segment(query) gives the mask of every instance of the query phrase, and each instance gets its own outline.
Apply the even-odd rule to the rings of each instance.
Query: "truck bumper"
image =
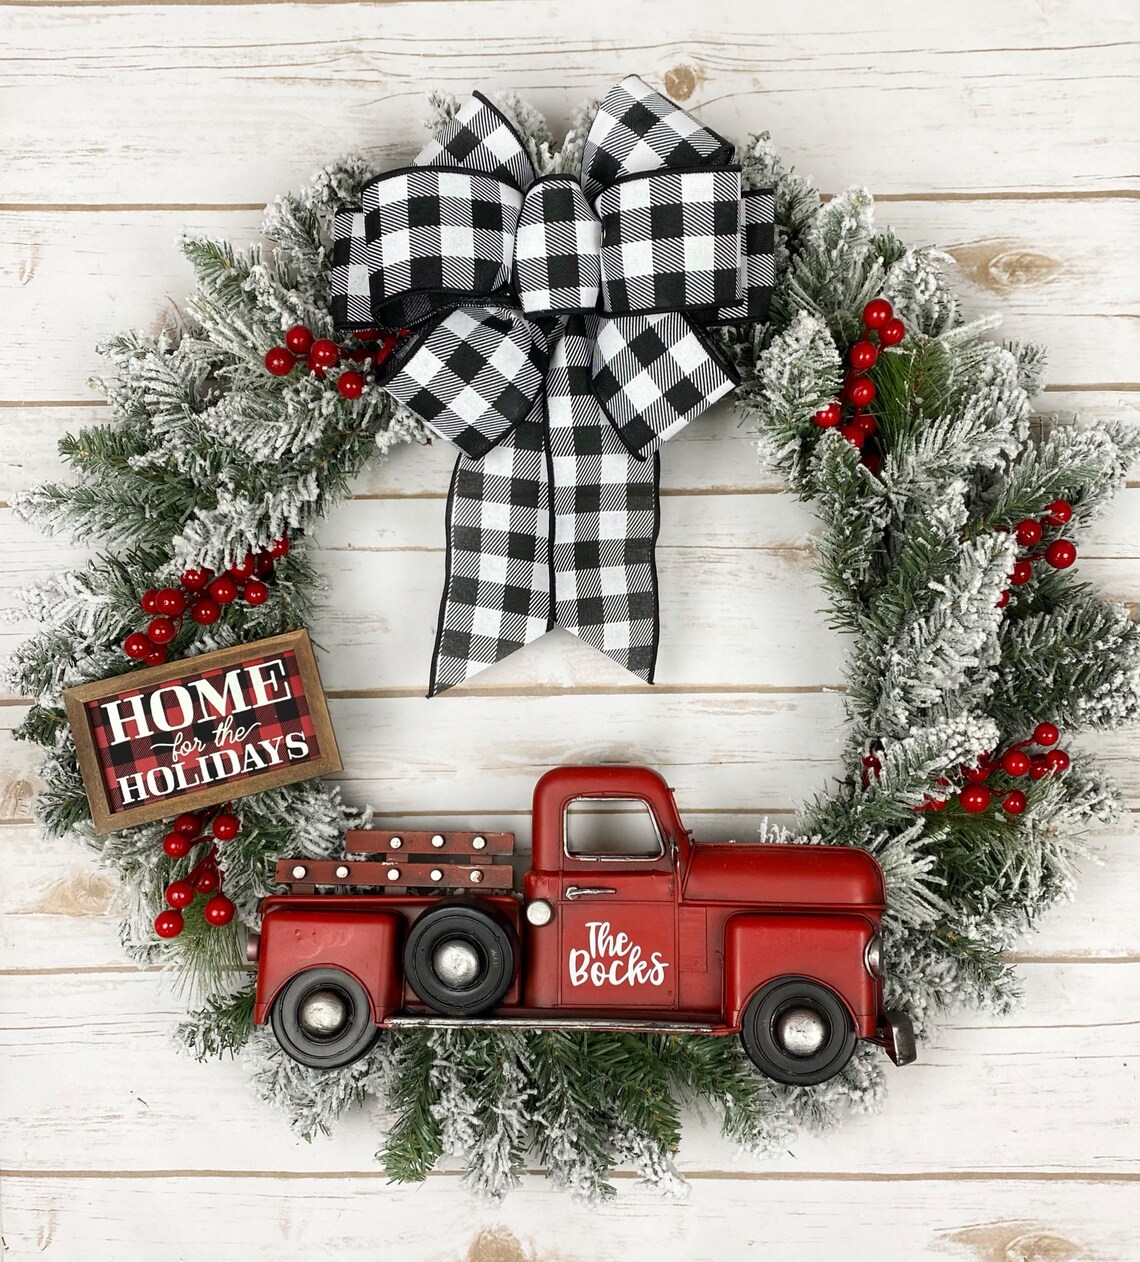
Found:
[[[873,1041],[884,1047],[894,1064],[900,1066],[913,1063],[917,1057],[915,1037],[911,1020],[907,1015],[896,1010],[888,1010],[883,1013],[880,1024]]]

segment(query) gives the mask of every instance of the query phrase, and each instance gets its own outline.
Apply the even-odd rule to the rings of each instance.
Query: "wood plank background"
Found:
[[[880,221],[952,252],[970,311],[1001,311],[1007,335],[1051,344],[1051,384],[1037,406],[1087,424],[1140,416],[1138,251],[1140,14],[1133,0],[963,0],[952,6],[656,0],[411,0],[405,3],[120,3],[116,0],[0,0],[0,603],[9,607],[28,580],[82,555],[27,531],[5,507],[14,492],[57,474],[56,439],[99,418],[94,341],[128,326],[154,327],[190,286],[174,242],[184,230],[252,239],[263,202],[342,150],[361,149],[382,165],[403,160],[418,146],[425,91],[517,88],[562,124],[575,103],[635,69],[733,136],[768,128],[789,159],[828,192],[865,182],[880,200]],[[907,1071],[892,1072],[886,1109],[766,1161],[731,1149],[708,1120],[691,1119],[679,1159],[693,1186],[687,1203],[664,1202],[622,1173],[616,1204],[586,1209],[553,1192],[536,1172],[502,1207],[473,1203],[446,1169],[419,1188],[391,1187],[372,1159],[383,1118],[368,1108],[309,1146],[251,1097],[236,1064],[201,1066],[174,1057],[167,1034],[179,1004],[160,974],[125,965],[115,942],[115,885],[74,848],[41,840],[28,819],[37,779],[34,751],[7,738],[28,699],[0,696],[0,1013],[1,1237],[11,1256],[62,1260],[339,1257],[519,1262],[798,1257],[1130,1262],[1138,1259],[1140,976],[1135,820],[1140,794],[1134,732],[1083,741],[1109,763],[1130,807],[1125,823],[1094,835],[1080,895],[1020,947],[1026,1003],[1012,1018],[954,1017]],[[847,645],[825,629],[809,560],[813,518],[760,469],[737,417],[725,407],[665,449],[661,564],[664,635],[658,686],[650,692],[566,635],[556,634],[443,699],[423,699],[442,567],[442,502],[450,459],[445,449],[407,450],[363,479],[322,535],[329,591],[314,631],[345,760],[344,791],[391,820],[464,817],[522,831],[533,778],[551,763],[600,757],[647,761],[664,769],[700,836],[749,836],[765,813],[781,820],[836,770]],[[1080,573],[1116,599],[1140,601],[1140,481],[1134,482],[1081,550]],[[0,653],[30,630],[18,620],[0,623]]]

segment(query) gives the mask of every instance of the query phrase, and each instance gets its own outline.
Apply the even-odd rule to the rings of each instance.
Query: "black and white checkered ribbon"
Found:
[[[476,93],[406,169],[386,173],[366,185],[361,205],[337,212],[333,259],[333,315],[343,332],[379,327],[411,330],[385,365],[385,388],[461,451],[449,493],[447,576],[432,671],[431,694],[454,686],[560,625],[651,682],[657,653],[658,609],[654,553],[659,521],[659,446],[737,384],[734,369],[704,332],[709,326],[763,318],[774,286],[772,191],[744,189],[731,144],[632,75],[607,94],[585,140],[582,181],[563,175],[538,178],[521,138],[498,108]]]

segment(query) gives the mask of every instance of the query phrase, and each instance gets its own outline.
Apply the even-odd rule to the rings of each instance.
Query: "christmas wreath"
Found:
[[[450,562],[432,688],[447,687],[548,629],[553,582],[577,592],[575,567],[592,561],[529,555],[523,607],[474,595],[488,556],[455,528],[491,504],[521,514],[519,481],[544,440],[519,423],[547,371],[528,330],[509,306],[456,326],[456,303],[391,305],[387,331],[369,326],[374,310],[394,297],[368,259],[374,234],[415,228],[411,202],[450,197],[445,177],[405,170],[400,224],[374,227],[389,186],[362,160],[335,163],[266,211],[263,250],[196,238],[183,245],[198,282],[183,319],[156,337],[130,334],[107,344],[110,421],[65,438],[59,450],[77,477],[22,496],[18,511],[44,528],[103,543],[85,567],[49,578],[29,598],[42,629],[17,652],[10,678],[34,702],[18,734],[48,750],[36,812],[46,832],[86,845],[120,878],[128,905],[120,936],[132,959],[177,970],[196,998],[176,1037],[197,1058],[241,1054],[257,1091],[308,1137],[375,1093],[391,1115],[378,1158],[395,1179],[421,1179],[444,1153],[460,1157],[475,1190],[501,1196],[531,1159],[576,1195],[606,1195],[618,1163],[665,1187],[682,1182],[673,1165],[683,1106],[710,1105],[731,1137],[756,1150],[784,1145],[791,1130],[874,1107],[884,1090],[879,1057],[859,1051],[838,1078],[817,1087],[783,1087],[758,1074],[731,1039],[585,1031],[417,1029],[386,1033],[367,1057],[341,1070],[310,1070],[285,1057],[265,1026],[253,1026],[253,983],[241,955],[280,856],[337,857],[347,830],[368,820],[324,780],[284,784],[208,810],[97,835],[61,692],[142,665],[238,645],[306,626],[319,585],[319,556],[307,541],[366,464],[429,436],[424,417],[462,449],[448,515]],[[804,806],[795,830],[768,830],[764,838],[861,846],[883,866],[890,900],[884,924],[887,998],[923,1031],[958,1004],[1004,1011],[1018,991],[1005,949],[1071,888],[1082,832],[1118,809],[1112,789],[1091,759],[1061,749],[1073,733],[1131,722],[1140,712],[1140,640],[1125,608],[1106,604],[1073,575],[1074,539],[1112,495],[1140,444],[1123,426],[1032,425],[1030,400],[1043,384],[1043,351],[993,342],[990,322],[965,323],[938,251],[912,248],[873,224],[871,196],[858,189],[825,202],[757,136],[739,154],[740,288],[725,287],[713,232],[698,320],[678,315],[658,258],[637,347],[592,315],[599,278],[535,264],[520,225],[511,292],[524,309],[561,322],[567,412],[575,410],[574,355],[606,371],[599,398],[614,456],[583,501],[620,494],[624,537],[649,545],[626,553],[618,614],[576,603],[572,629],[649,679],[655,653],[656,445],[694,413],[693,381],[707,401],[731,388],[768,461],[819,517],[818,567],[835,629],[852,637],[843,779]],[[628,191],[596,144],[598,106],[581,111],[560,147],[537,112],[512,96],[496,104],[433,98],[434,154],[466,158],[482,146],[539,192],[537,234],[594,232],[578,183]],[[436,243],[436,290],[470,289],[486,259],[442,236]],[[681,130],[661,114],[648,120],[702,164],[731,161],[731,147],[684,115]],[[601,107],[621,165],[656,143],[650,127],[622,134]],[[462,391],[477,384],[498,410],[497,429],[470,423]],[[650,90],[627,79],[628,120],[644,118]],[[546,512],[558,513],[557,451],[549,457]],[[615,242],[602,212],[600,245],[635,255],[644,242]],[[424,378],[425,355],[456,379]],[[633,300],[612,288],[604,310]],[[668,212],[690,214],[689,189]],[[522,139],[504,158],[503,129]],[[518,531],[545,538],[529,517]]]

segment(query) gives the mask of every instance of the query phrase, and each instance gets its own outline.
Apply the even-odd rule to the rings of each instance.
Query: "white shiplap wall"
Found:
[[[1053,384],[1038,407],[1087,421],[1140,416],[1138,12],[1132,1],[964,0],[954,6],[655,1],[218,4],[0,0],[0,499],[57,473],[57,437],[99,417],[94,341],[127,326],[154,326],[190,284],[173,242],[185,229],[250,239],[264,201],[340,151],[362,148],[381,165],[404,159],[418,143],[426,89],[517,88],[561,123],[576,102],[636,69],[731,135],[769,128],[788,157],[829,192],[865,182],[880,200],[880,217],[911,239],[951,249],[971,311],[1001,310],[1009,336],[1050,342]],[[694,1118],[680,1155],[693,1187],[687,1204],[667,1204],[623,1177],[615,1204],[584,1209],[532,1177],[501,1208],[474,1205],[445,1171],[418,1188],[391,1187],[373,1162],[379,1118],[359,1113],[328,1139],[305,1146],[246,1092],[238,1067],[176,1060],[166,1034],[178,1006],[158,974],[125,966],[115,940],[112,884],[76,849],[41,840],[29,822],[35,753],[7,739],[25,701],[0,698],[0,916],[1,1233],[11,1256],[90,1260],[337,1257],[523,1262],[774,1257],[1133,1262],[1140,1259],[1137,868],[1131,823],[1098,835],[1078,902],[1053,914],[1022,950],[1025,1008],[1007,1020],[959,1016],[893,1082],[887,1109],[765,1162],[742,1155]],[[665,450],[660,684],[651,692],[567,636],[553,636],[444,699],[422,699],[440,581],[445,450],[404,451],[365,479],[323,533],[331,592],[315,632],[345,758],[345,792],[390,816],[476,814],[523,830],[530,786],[547,764],[599,756],[646,761],[665,770],[694,826],[705,836],[745,835],[765,812],[783,816],[835,771],[846,644],[825,629],[810,566],[811,516],[756,467],[746,436],[726,408]],[[1080,572],[1115,599],[1140,595],[1140,483],[1132,484],[1081,552]],[[75,557],[64,542],[37,538],[0,506],[0,587],[6,605],[29,580]],[[1092,740],[1139,809],[1135,733]],[[9,650],[30,628],[0,624],[0,650]]]

